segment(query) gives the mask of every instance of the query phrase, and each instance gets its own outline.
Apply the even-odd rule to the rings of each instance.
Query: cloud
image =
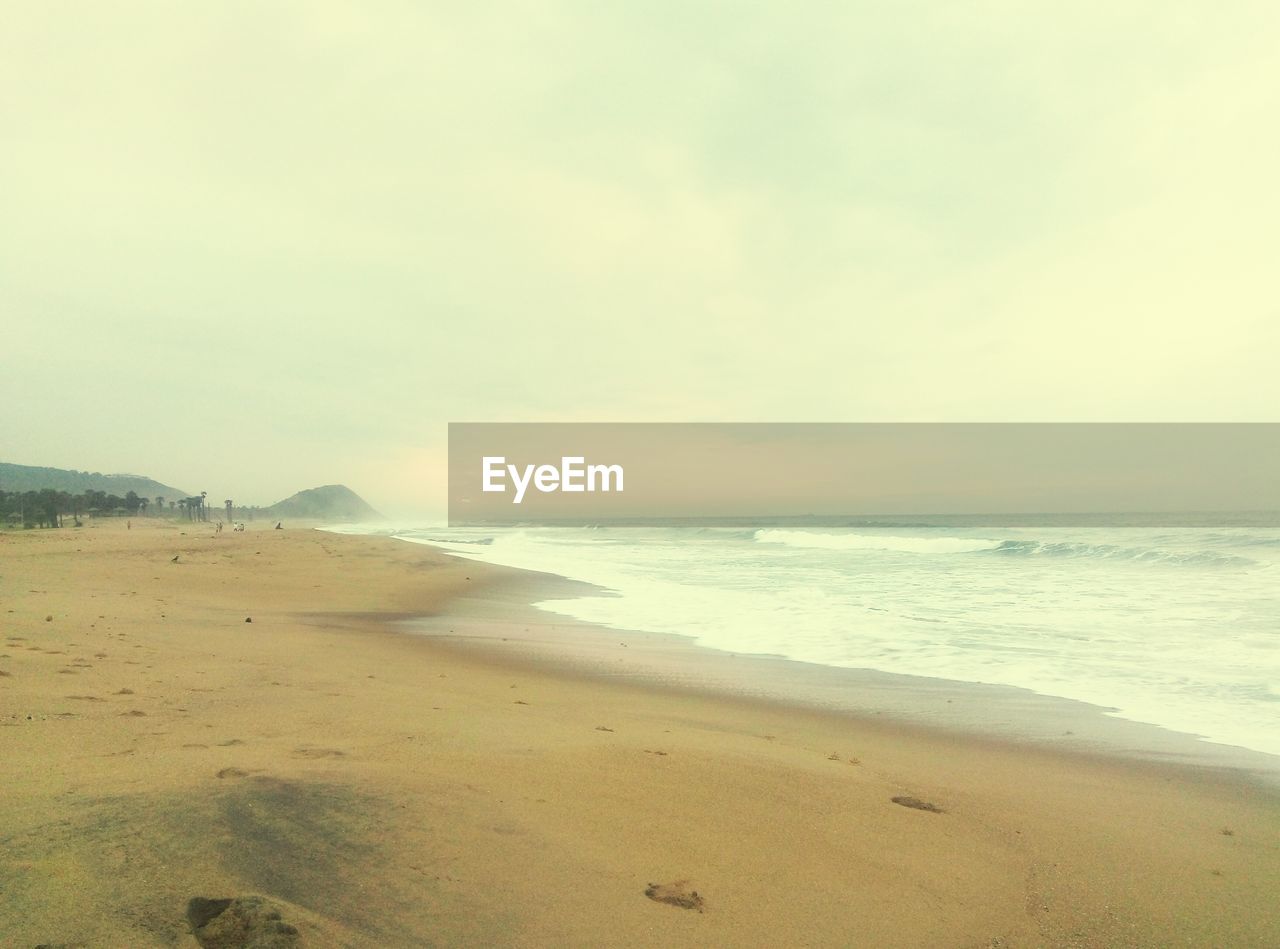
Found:
[[[1280,15],[1263,3],[1206,13],[1202,4],[1080,4],[1050,10],[1013,3],[777,6],[711,3],[608,7],[579,3],[479,6],[333,3],[280,5],[32,5],[10,14],[0,44],[0,176],[17,184],[0,195],[0,297],[12,360],[0,396],[24,409],[9,418],[6,458],[74,467],[141,469],[174,483],[221,482],[232,495],[270,501],[303,485],[360,477],[377,483],[376,506],[431,504],[441,492],[393,460],[440,447],[448,419],[1260,419],[1280,396],[1266,357],[1279,343],[1270,256],[1277,216],[1274,50]],[[150,424],[145,440],[87,421],[86,406]],[[197,447],[232,435],[239,451],[209,454]]]

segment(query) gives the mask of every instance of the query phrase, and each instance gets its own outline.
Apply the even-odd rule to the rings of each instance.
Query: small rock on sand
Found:
[[[194,937],[203,949],[294,949],[298,944],[298,930],[282,920],[278,906],[265,899],[254,895],[226,899],[209,899],[197,896],[188,902],[187,915]]]

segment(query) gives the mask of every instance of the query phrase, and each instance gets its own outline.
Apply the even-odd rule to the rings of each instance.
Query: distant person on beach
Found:
[[[275,529],[279,530],[282,529],[282,524],[281,522],[277,522],[276,526],[275,524]]]

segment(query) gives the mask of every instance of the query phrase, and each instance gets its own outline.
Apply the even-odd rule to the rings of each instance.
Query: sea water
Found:
[[[1049,517],[1005,527],[961,517],[809,521],[727,525],[414,529],[398,535],[478,560],[547,572],[597,585],[600,594],[540,602],[538,608],[607,627],[684,635],[702,646],[739,654],[761,654],[820,664],[1019,687],[1102,706],[1118,716],[1280,756],[1280,529],[1273,517],[1204,525],[1189,517],[1174,527],[1144,516],[1127,519]]]

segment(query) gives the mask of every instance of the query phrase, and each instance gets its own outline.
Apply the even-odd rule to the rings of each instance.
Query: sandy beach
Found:
[[[1242,774],[1071,752],[558,667],[406,632],[398,621],[424,616],[477,623],[476,603],[512,587],[514,574],[390,539],[296,529],[214,533],[211,525],[122,519],[74,529],[0,532],[0,751],[4,780],[0,822],[0,946],[196,946],[189,901],[257,896],[281,916],[271,945],[425,946],[1272,946],[1280,944],[1280,792]],[[491,637],[499,639],[515,612],[494,609]]]

